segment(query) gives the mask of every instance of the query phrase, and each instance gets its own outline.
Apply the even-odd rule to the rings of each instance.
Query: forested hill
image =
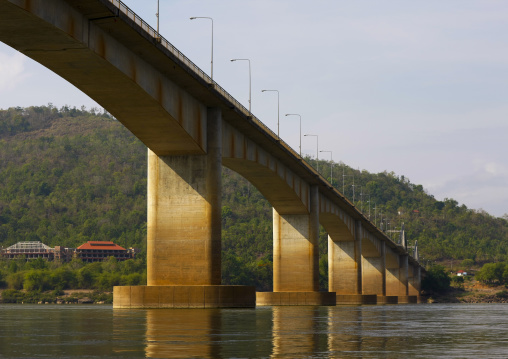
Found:
[[[146,228],[146,147],[118,122],[107,114],[66,107],[59,109],[49,106],[24,108],[12,108],[0,111],[0,245],[7,246],[23,240],[39,240],[51,246],[60,245],[74,248],[88,240],[112,240],[123,246],[145,248]],[[470,258],[478,262],[508,260],[508,229],[507,218],[495,218],[482,211],[471,210],[452,199],[438,201],[421,186],[410,183],[407,178],[386,172],[377,174],[354,170],[342,163],[334,164],[334,183],[352,202],[354,189],[355,204],[380,225],[382,219],[384,228],[397,231],[403,222],[411,245],[418,239],[420,257],[433,260]],[[272,243],[271,207],[255,188],[237,174],[225,169],[223,176],[223,274],[225,283],[257,284],[258,288],[271,277]],[[321,271],[326,271],[326,235],[322,229],[320,250],[322,254],[320,265]],[[330,162],[320,161],[319,168],[329,177]]]

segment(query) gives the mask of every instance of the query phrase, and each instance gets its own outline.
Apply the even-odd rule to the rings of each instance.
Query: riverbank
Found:
[[[429,303],[508,303],[508,288],[504,285],[488,285],[480,283],[473,279],[473,280],[465,282],[459,285],[452,286],[451,290],[444,294],[434,294],[426,297]]]
[[[0,303],[36,304],[112,304],[113,300],[112,292],[105,292],[94,290],[85,289],[63,290],[57,290],[42,292],[7,289],[0,291]]]
[[[42,292],[35,292],[20,290],[0,290],[0,303],[49,304],[112,304],[113,298],[112,292],[104,292],[90,289],[58,290]],[[498,286],[486,285],[473,280],[459,286],[453,287],[446,294],[435,294],[422,297],[429,303],[508,303],[508,289],[505,285]]]

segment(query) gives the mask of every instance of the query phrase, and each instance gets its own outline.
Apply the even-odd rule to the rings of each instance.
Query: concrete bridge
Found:
[[[0,0],[0,40],[51,70],[77,87],[104,107],[148,147],[148,189],[147,286],[114,287],[114,308],[159,307],[251,307],[256,305],[334,305],[338,303],[398,303],[415,302],[420,290],[421,268],[417,259],[410,256],[404,245],[395,244],[294,151],[208,76],[121,2],[114,0]],[[221,166],[226,166],[249,180],[273,205],[273,293],[255,293],[254,287],[221,285]],[[318,242],[319,224],[328,232],[329,292],[318,292]]]

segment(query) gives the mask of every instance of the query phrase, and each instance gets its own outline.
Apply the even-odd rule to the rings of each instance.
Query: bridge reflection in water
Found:
[[[126,336],[138,335],[145,338],[143,348],[139,348],[147,358],[216,358],[239,357],[302,358],[323,355],[327,356],[354,357],[361,355],[371,355],[388,358],[392,355],[399,355],[407,338],[399,333],[391,334],[392,330],[397,331],[397,321],[404,318],[390,316],[393,306],[364,307],[358,306],[327,307],[297,306],[277,306],[254,309],[231,310],[227,309],[150,309],[133,311],[129,316],[123,311],[114,311],[115,339],[120,340]],[[127,333],[129,324],[132,320],[131,331]],[[132,321],[133,316],[139,319]]]
[[[199,311],[195,310],[152,310],[146,310],[146,357],[153,357],[178,358],[198,358],[220,357],[220,334],[222,327],[222,317],[220,311],[211,309]]]

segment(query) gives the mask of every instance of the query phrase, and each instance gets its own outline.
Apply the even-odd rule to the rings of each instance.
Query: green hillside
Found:
[[[59,109],[49,106],[24,108],[12,108],[0,111],[0,245],[4,247],[24,240],[39,240],[51,246],[60,245],[74,248],[88,240],[112,240],[122,246],[145,249],[146,227],[146,148],[118,122],[106,114],[66,107]],[[334,165],[334,184],[341,191],[344,182],[345,194],[353,201],[352,183],[354,174],[355,205],[371,216],[372,221],[379,224],[389,222],[388,229],[397,230],[403,222],[411,245],[418,239],[420,255],[429,260],[470,259],[479,262],[508,260],[508,224],[506,218],[495,218],[484,212],[472,210],[452,199],[438,201],[420,185],[413,184],[405,177],[386,172],[376,174],[355,170],[339,162]],[[259,192],[243,178],[224,168],[223,177],[223,277],[225,284],[253,284],[260,290],[271,289],[272,267],[272,219],[271,207]],[[320,241],[322,286],[326,287],[326,234],[322,228]],[[329,176],[330,162],[320,161],[319,167]]]

